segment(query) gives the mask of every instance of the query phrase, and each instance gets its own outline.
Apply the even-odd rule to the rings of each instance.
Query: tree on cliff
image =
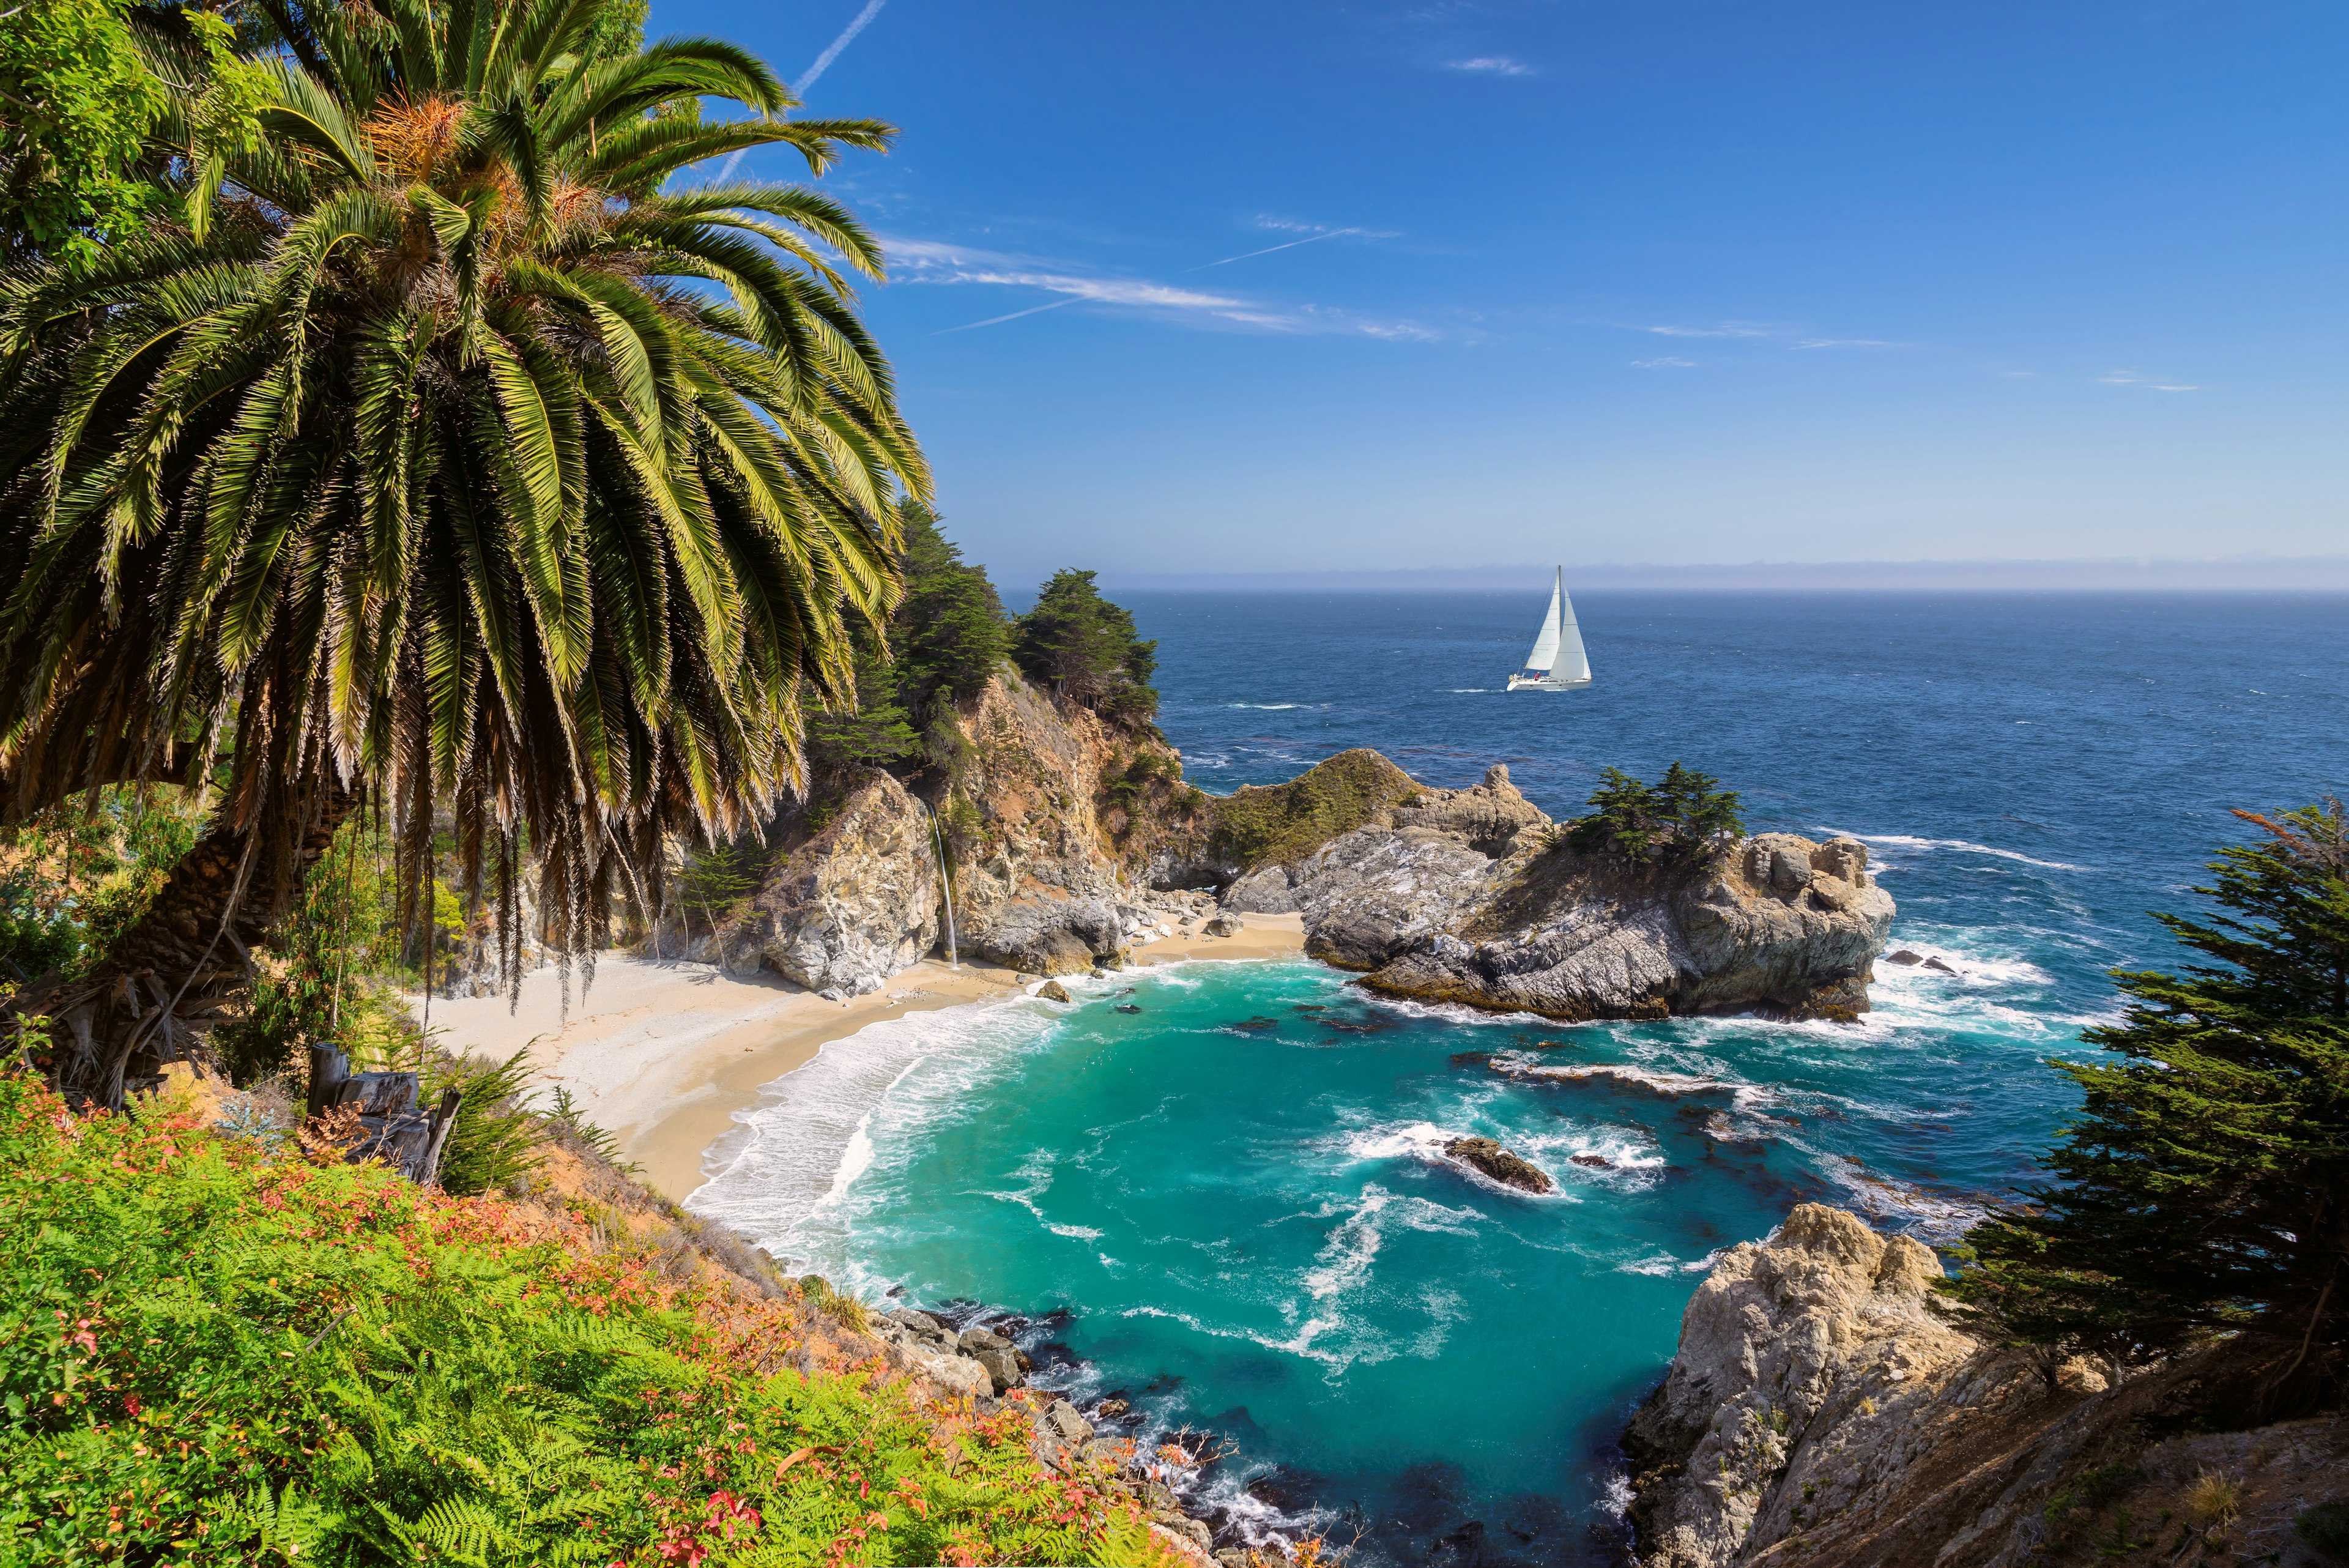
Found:
[[[1155,642],[1138,639],[1132,614],[1100,596],[1092,571],[1062,570],[1043,585],[1034,607],[1017,622],[1013,658],[1027,675],[1097,711],[1105,719],[1132,726],[1146,723],[1156,712],[1157,696],[1149,683],[1155,668]]]
[[[2209,961],[2175,974],[2146,970],[2115,976],[2131,1002],[2122,1023],[2084,1034],[2119,1059],[2055,1064],[2085,1091],[2085,1107],[2042,1164],[2060,1180],[2028,1189],[2028,1203],[1995,1214],[1968,1236],[1973,1261],[1951,1291],[1977,1321],[2013,1342],[2085,1350],[2131,1363],[2171,1355],[2227,1333],[2239,1336],[2261,1366],[2259,1403],[2274,1414],[2341,1396],[2349,1378],[2349,826],[2337,801],[2272,818],[2238,812],[2262,837],[2220,850],[2215,887],[2198,888],[2222,910],[2204,920],[2157,916],[2188,947]]]
[[[1718,788],[1719,780],[1675,761],[1657,785],[1651,785],[1611,766],[1603,770],[1601,784],[1589,798],[1590,813],[1565,824],[1568,843],[1586,854],[1608,855],[1638,863],[1696,869],[1714,864],[1744,833],[1739,795]]]
[[[63,1019],[67,1087],[112,1102],[134,1045],[184,1043],[186,1023],[243,981],[249,952],[365,792],[390,819],[412,904],[438,815],[452,816],[470,880],[488,879],[515,933],[514,880],[526,857],[540,868],[539,912],[565,950],[591,951],[616,894],[648,901],[663,835],[727,837],[800,776],[803,714],[853,698],[852,624],[878,624],[897,597],[895,494],[928,484],[883,360],[833,259],[877,277],[881,253],[852,214],[814,191],[758,182],[663,191],[672,172],[763,145],[791,147],[819,172],[844,148],[883,149],[893,131],[874,120],[790,120],[791,97],[755,57],[705,38],[633,47],[634,0],[335,0],[255,8],[245,56],[263,88],[251,138],[215,130],[201,73],[176,86],[152,133],[177,147],[152,176],[186,220],[18,269],[0,289],[0,822],[113,782],[212,784],[218,804],[206,835],[88,981],[32,1002]],[[750,119],[704,120],[708,100],[742,104]]]
[[[918,754],[933,764],[946,765],[966,746],[953,722],[954,705],[977,694],[1005,663],[1012,626],[984,568],[964,562],[959,548],[944,535],[936,512],[916,497],[901,503],[903,535],[898,558],[904,593],[886,627],[886,658],[880,637],[865,629],[856,632],[856,704],[810,716],[806,732],[810,765],[821,773],[856,766],[892,767]]]

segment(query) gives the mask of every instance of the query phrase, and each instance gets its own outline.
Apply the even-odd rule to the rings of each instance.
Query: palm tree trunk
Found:
[[[281,821],[248,828],[222,818],[176,867],[143,917],[124,931],[91,974],[72,982],[32,988],[11,1002],[8,1011],[20,1014],[47,1013],[52,1019],[52,1079],[69,1102],[120,1109],[127,1078],[145,1077],[169,1061],[209,1062],[208,1034],[227,1006],[249,988],[254,973],[252,950],[299,900],[306,873],[328,848],[336,830],[358,803],[358,794],[331,781],[280,793]]]

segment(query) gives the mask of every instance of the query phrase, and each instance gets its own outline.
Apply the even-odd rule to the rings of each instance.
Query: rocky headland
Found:
[[[842,776],[780,826],[761,885],[710,933],[693,935],[684,909],[664,938],[668,955],[764,967],[827,994],[864,995],[953,938],[962,956],[1045,977],[1124,964],[1137,941],[1226,912],[1299,915],[1310,955],[1363,974],[1366,987],[1389,995],[1580,1021],[1756,1009],[1781,1017],[1850,1018],[1868,1006],[1867,982],[1895,912],[1858,840],[1759,834],[1698,873],[1631,866],[1578,853],[1497,765],[1467,789],[1428,787],[1370,750],[1344,752],[1286,784],[1213,797],[1182,783],[1180,759],[1154,731],[1122,729],[1009,675],[997,677],[957,718],[965,755],[943,776],[903,780],[874,769]]]
[[[1780,1563],[1835,1568],[2023,1568],[2023,1564],[2326,1563],[2292,1527],[2305,1510],[2349,1493],[2349,1419],[2333,1416],[2229,1431],[2227,1348],[2115,1383],[2110,1367],[1990,1345],[1957,1329],[1940,1311],[1932,1288],[1944,1271],[1934,1252],[1909,1238],[1879,1236],[1851,1213],[1803,1203],[1769,1241],[1739,1245],[1722,1256],[1685,1308],[1678,1350],[1664,1381],[1637,1411],[1624,1442],[1633,1473],[1632,1521],[1640,1568],[1741,1568]]]

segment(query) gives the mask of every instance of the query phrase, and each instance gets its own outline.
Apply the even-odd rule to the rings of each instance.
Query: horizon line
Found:
[[[1345,591],[1516,590],[1562,567],[1568,589],[1640,587],[1718,589],[1972,590],[2238,592],[2349,592],[2349,554],[2298,556],[2246,554],[2214,557],[2106,556],[1932,560],[1764,561],[1692,564],[1531,562],[1470,566],[1271,570],[1250,572],[1100,570],[1102,587],[1134,590]]]

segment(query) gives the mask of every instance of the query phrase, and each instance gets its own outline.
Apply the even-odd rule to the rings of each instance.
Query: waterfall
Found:
[[[932,830],[934,851],[941,880],[945,916],[946,938],[950,968],[958,969],[953,893],[942,831],[935,809],[926,800],[922,800]]]

